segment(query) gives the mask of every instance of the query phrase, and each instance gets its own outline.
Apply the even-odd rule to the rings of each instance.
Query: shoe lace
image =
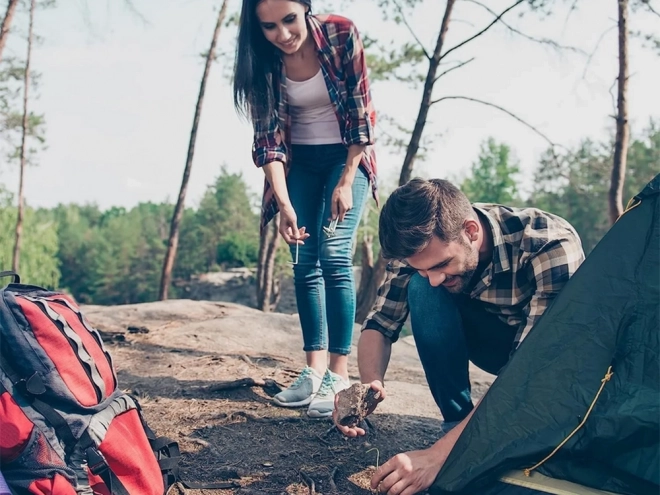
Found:
[[[296,388],[300,387],[305,380],[311,373],[312,372],[311,368],[307,367],[303,369],[298,377],[295,381],[291,386],[291,388]]]
[[[325,373],[322,382],[316,395],[318,397],[323,397],[328,396],[331,392],[334,393],[335,391],[335,385],[339,380],[339,378],[329,373]]]

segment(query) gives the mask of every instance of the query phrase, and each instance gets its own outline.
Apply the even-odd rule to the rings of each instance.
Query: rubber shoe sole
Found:
[[[326,413],[327,412],[322,412],[315,410],[317,409],[307,410],[307,415],[312,418],[327,418],[332,416],[333,411],[331,410]]]
[[[280,401],[276,398],[275,397],[272,399],[275,404],[282,407],[287,407],[292,408],[306,406],[310,404],[312,400],[312,396],[311,396],[301,401],[295,402],[282,402]]]

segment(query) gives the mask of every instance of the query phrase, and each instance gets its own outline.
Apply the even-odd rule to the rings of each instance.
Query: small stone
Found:
[[[380,394],[372,389],[368,384],[354,384],[347,389],[342,391],[337,394],[337,419],[340,425],[344,426],[353,427],[358,425],[362,422],[377,403]]]

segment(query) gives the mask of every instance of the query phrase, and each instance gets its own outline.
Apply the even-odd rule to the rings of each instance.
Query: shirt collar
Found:
[[[511,270],[510,262],[503,233],[500,225],[496,218],[494,218],[490,215],[488,210],[483,209],[473,205],[473,209],[482,215],[488,222],[491,229],[493,244],[492,267],[492,273],[495,274]]]

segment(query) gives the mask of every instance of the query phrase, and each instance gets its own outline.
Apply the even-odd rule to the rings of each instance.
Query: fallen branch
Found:
[[[309,420],[300,416],[276,417],[272,417],[268,418],[264,417],[259,417],[244,411],[235,411],[223,418],[230,421],[238,418],[242,418],[250,421],[264,423],[296,423]]]
[[[309,495],[314,495],[316,494],[315,487],[315,483],[313,479],[303,471],[301,469],[299,472],[303,480],[308,487],[309,491]]]
[[[330,475],[329,480],[330,489],[332,493],[336,493],[338,492],[337,487],[335,481],[335,477],[338,471],[338,467],[336,466],[335,466],[332,471]]]
[[[212,393],[222,391],[232,390],[249,387],[261,387],[266,389],[282,391],[282,386],[272,379],[256,379],[249,377],[231,381],[219,382],[213,385],[198,388],[198,390],[208,393]]]

